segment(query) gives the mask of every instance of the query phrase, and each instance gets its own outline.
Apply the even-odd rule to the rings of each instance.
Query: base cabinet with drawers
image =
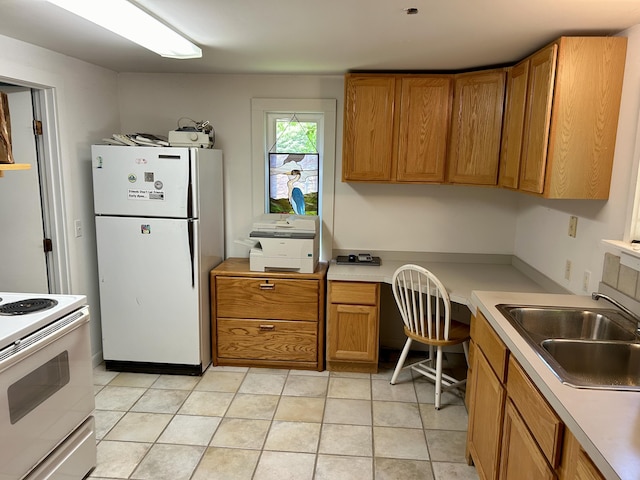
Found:
[[[214,365],[254,366],[319,370],[324,370],[324,319],[325,289],[327,265],[321,262],[314,274],[306,274],[287,272],[254,272],[249,270],[249,261],[245,258],[230,258],[211,271],[212,352]]]
[[[474,464],[481,480],[529,480],[546,479],[573,480],[602,479],[603,477],[576,440],[530,379],[482,314],[478,312],[472,319],[471,330],[471,361],[468,376],[467,402],[469,411],[469,420],[466,455],[469,464]]]
[[[343,281],[329,281],[328,285],[327,356],[327,369],[337,371],[366,372],[377,373],[379,344],[379,327],[380,285],[376,283]]]

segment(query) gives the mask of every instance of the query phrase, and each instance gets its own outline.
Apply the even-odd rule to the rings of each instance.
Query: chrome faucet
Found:
[[[592,299],[596,301],[601,298],[606,300],[620,309],[629,316],[636,321],[636,333],[640,335],[640,316],[637,315],[629,309],[616,300],[608,296],[608,295],[597,292],[592,292]]]

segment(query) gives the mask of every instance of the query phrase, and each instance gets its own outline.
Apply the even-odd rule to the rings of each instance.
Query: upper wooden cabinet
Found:
[[[347,74],[345,81],[345,101],[343,155],[343,181],[395,182],[412,183],[444,182],[451,105],[452,75],[407,75]]]
[[[346,75],[343,152],[343,181],[402,183],[442,183],[496,185],[554,199],[607,199],[609,192],[625,63],[627,38],[621,37],[562,37],[512,67],[448,75],[350,74]]]
[[[394,143],[393,135],[395,123],[394,115],[396,78],[392,76],[366,75],[347,75],[345,85],[344,135],[343,148],[343,181],[391,181],[391,159]]]
[[[530,59],[526,60],[508,69],[506,85],[506,95],[500,161],[498,184],[502,187],[514,189],[518,188],[520,165],[524,127]]]
[[[528,58],[529,66],[526,103],[518,188],[547,198],[586,199],[608,199],[626,54],[627,39],[622,37],[563,37]],[[507,98],[514,89],[517,97],[514,115],[505,117],[505,132],[517,132],[521,121],[519,114],[522,80],[507,91]],[[509,171],[516,146],[506,152],[503,144],[501,169]],[[508,99],[508,113],[511,105]]]
[[[454,183],[489,185],[497,185],[505,85],[505,70],[501,69],[456,75],[450,143],[448,181]]]

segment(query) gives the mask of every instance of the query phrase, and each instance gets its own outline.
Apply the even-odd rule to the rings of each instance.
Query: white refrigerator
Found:
[[[154,373],[201,374],[211,362],[209,271],[224,259],[224,239],[222,151],[212,149],[94,145],[92,149],[92,164],[103,352],[106,369]]]

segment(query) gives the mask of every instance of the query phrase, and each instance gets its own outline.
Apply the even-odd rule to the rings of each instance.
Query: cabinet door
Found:
[[[378,318],[377,307],[356,305],[331,304],[329,308],[328,337],[328,360],[365,362],[378,363]]]
[[[472,460],[481,479],[486,480],[495,480],[497,476],[500,457],[503,418],[506,390],[496,376],[480,348],[475,348],[471,371],[470,386],[471,392],[468,430],[467,437],[467,446]]]
[[[546,198],[568,198],[607,199],[609,193],[626,56],[626,37],[562,37],[559,41],[547,160],[547,168],[543,193]]]
[[[501,69],[497,70],[456,75],[450,146],[448,181],[455,183],[490,185],[497,184],[505,84],[505,72]]]
[[[395,94],[395,76],[367,76],[347,75],[345,82],[345,100],[343,154],[343,181],[391,181],[392,168]]]
[[[554,472],[547,463],[544,456],[540,451],[536,443],[516,409],[510,401],[508,401],[505,410],[504,429],[499,480],[552,480],[556,478]]]
[[[509,69],[507,76],[506,96],[504,120],[502,135],[502,142],[500,158],[499,183],[501,187],[516,189],[518,185],[522,144],[526,106],[529,65],[528,59]]]
[[[444,182],[452,93],[452,77],[447,75],[440,76],[425,76],[405,78],[400,79],[401,85],[401,103],[396,180],[404,182]]]
[[[552,103],[553,97],[554,81],[556,69],[557,45],[553,44],[530,57],[530,65],[527,107],[520,174],[520,189],[528,192],[543,193],[546,166]]]

